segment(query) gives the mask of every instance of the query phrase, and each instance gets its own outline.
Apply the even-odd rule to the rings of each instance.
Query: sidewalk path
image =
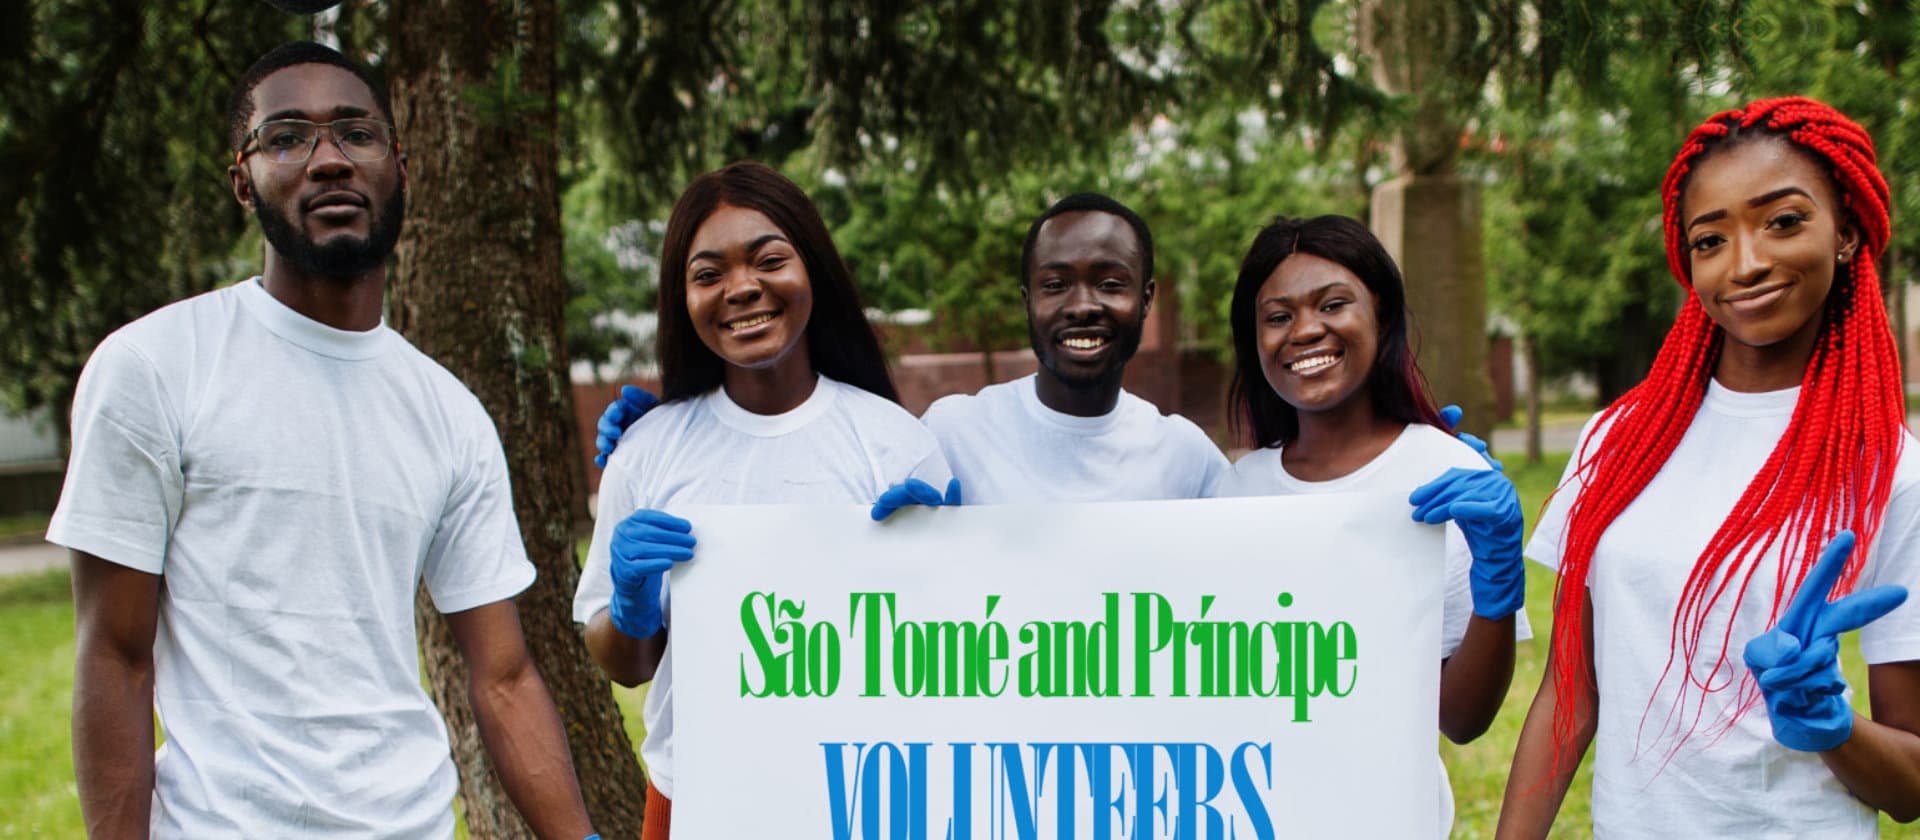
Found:
[[[1546,425],[1542,429],[1542,451],[1548,453],[1570,453],[1577,446],[1580,424],[1567,423]],[[1491,444],[1496,457],[1504,457],[1509,454],[1519,455],[1526,451],[1526,430],[1522,428],[1499,428],[1493,432]]]
[[[34,573],[53,568],[65,568],[68,564],[68,552],[65,548],[41,541],[31,541],[19,543],[0,544],[0,577]]]

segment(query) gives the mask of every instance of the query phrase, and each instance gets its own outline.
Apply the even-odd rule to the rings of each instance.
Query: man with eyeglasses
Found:
[[[78,792],[90,837],[453,837],[456,778],[443,722],[421,686],[412,606],[422,581],[468,661],[475,718],[499,777],[517,807],[540,837],[576,840],[591,833],[558,713],[526,650],[512,598],[535,578],[516,525],[503,450],[486,410],[455,378],[382,323],[385,264],[401,229],[407,175],[384,92],[358,64],[323,46],[301,43],[268,52],[242,77],[230,109],[232,195],[259,219],[268,244],[261,276],[162,308],[103,340],[80,378],[73,411],[73,447],[62,497],[47,538],[71,549],[76,616],[73,740]],[[155,709],[167,741],[155,750]]]

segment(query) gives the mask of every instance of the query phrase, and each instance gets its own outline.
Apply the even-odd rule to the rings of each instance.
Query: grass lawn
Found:
[[[0,516],[0,539],[38,537],[45,534],[51,516],[44,514],[23,514],[10,516]]]
[[[0,673],[6,676],[0,683],[0,837],[83,838],[73,778],[69,729],[73,658],[73,613],[67,572],[63,570],[0,580]]]
[[[0,790],[0,837],[83,837],[72,775],[68,728],[73,663],[72,610],[66,571],[0,579],[0,658]],[[1530,567],[1528,611],[1538,638],[1520,648],[1513,686],[1500,715],[1487,734],[1465,748],[1442,743],[1456,798],[1455,837],[1491,837],[1512,753],[1527,706],[1539,684],[1549,632],[1553,579]],[[1532,467],[1510,457],[1507,462],[1530,518],[1558,479],[1565,460],[1564,454]],[[1554,837],[1590,838],[1587,777],[1585,769],[1568,796]],[[627,729],[636,746],[641,741],[640,706],[645,690],[613,689],[625,712]],[[1849,680],[1856,688],[1856,704],[1865,710],[1865,676],[1856,651],[1850,654]],[[1920,826],[1900,826],[1882,817],[1883,837],[1920,839]]]

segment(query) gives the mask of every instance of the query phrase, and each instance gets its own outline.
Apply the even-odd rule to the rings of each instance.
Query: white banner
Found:
[[[909,509],[878,525],[855,507],[706,507],[675,511],[694,522],[697,558],[673,573],[674,837],[977,840],[1060,838],[1214,840],[1287,837],[1432,838],[1439,834],[1437,711],[1443,545],[1441,528],[1413,523],[1404,497],[1320,495],[1227,500]]]

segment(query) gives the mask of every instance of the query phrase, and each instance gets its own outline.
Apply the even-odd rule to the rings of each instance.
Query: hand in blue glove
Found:
[[[645,414],[660,402],[655,395],[634,385],[626,385],[621,388],[620,397],[609,404],[597,424],[596,446],[598,453],[593,460],[596,465],[604,469],[608,458],[614,451],[626,428]]]
[[[944,496],[931,485],[917,478],[909,478],[906,482],[895,485],[884,492],[874,504],[871,513],[873,521],[883,521],[900,508],[912,505],[937,506],[962,504],[962,494],[958,478],[951,479]]]
[[[1450,404],[1440,409],[1439,413],[1448,430],[1455,433],[1456,438],[1475,449],[1488,464],[1496,471],[1503,471],[1503,463],[1489,455],[1490,449],[1488,443],[1472,434],[1457,431],[1457,427],[1464,414],[1463,410],[1457,405]]]
[[[1749,641],[1744,650],[1744,660],[1757,681],[1766,704],[1776,741],[1791,749],[1816,753],[1838,747],[1850,737],[1854,713],[1844,696],[1846,685],[1838,660],[1838,636],[1872,622],[1902,604],[1909,594],[1904,586],[1884,585],[1828,602],[1827,598],[1857,540],[1851,530],[1843,530],[1828,544],[1773,628]]]
[[[656,510],[640,508],[616,526],[609,546],[610,568],[614,589],[608,615],[617,630],[636,639],[646,639],[663,629],[662,586],[665,572],[675,563],[691,560],[696,542],[689,521]]]
[[[1465,536],[1472,558],[1470,581],[1474,614],[1493,620],[1508,618],[1523,606],[1525,593],[1525,574],[1522,556],[1523,518],[1516,490],[1510,479],[1498,470],[1472,470],[1453,468],[1412,492],[1408,501],[1414,506],[1413,519],[1430,525],[1453,520]]]

